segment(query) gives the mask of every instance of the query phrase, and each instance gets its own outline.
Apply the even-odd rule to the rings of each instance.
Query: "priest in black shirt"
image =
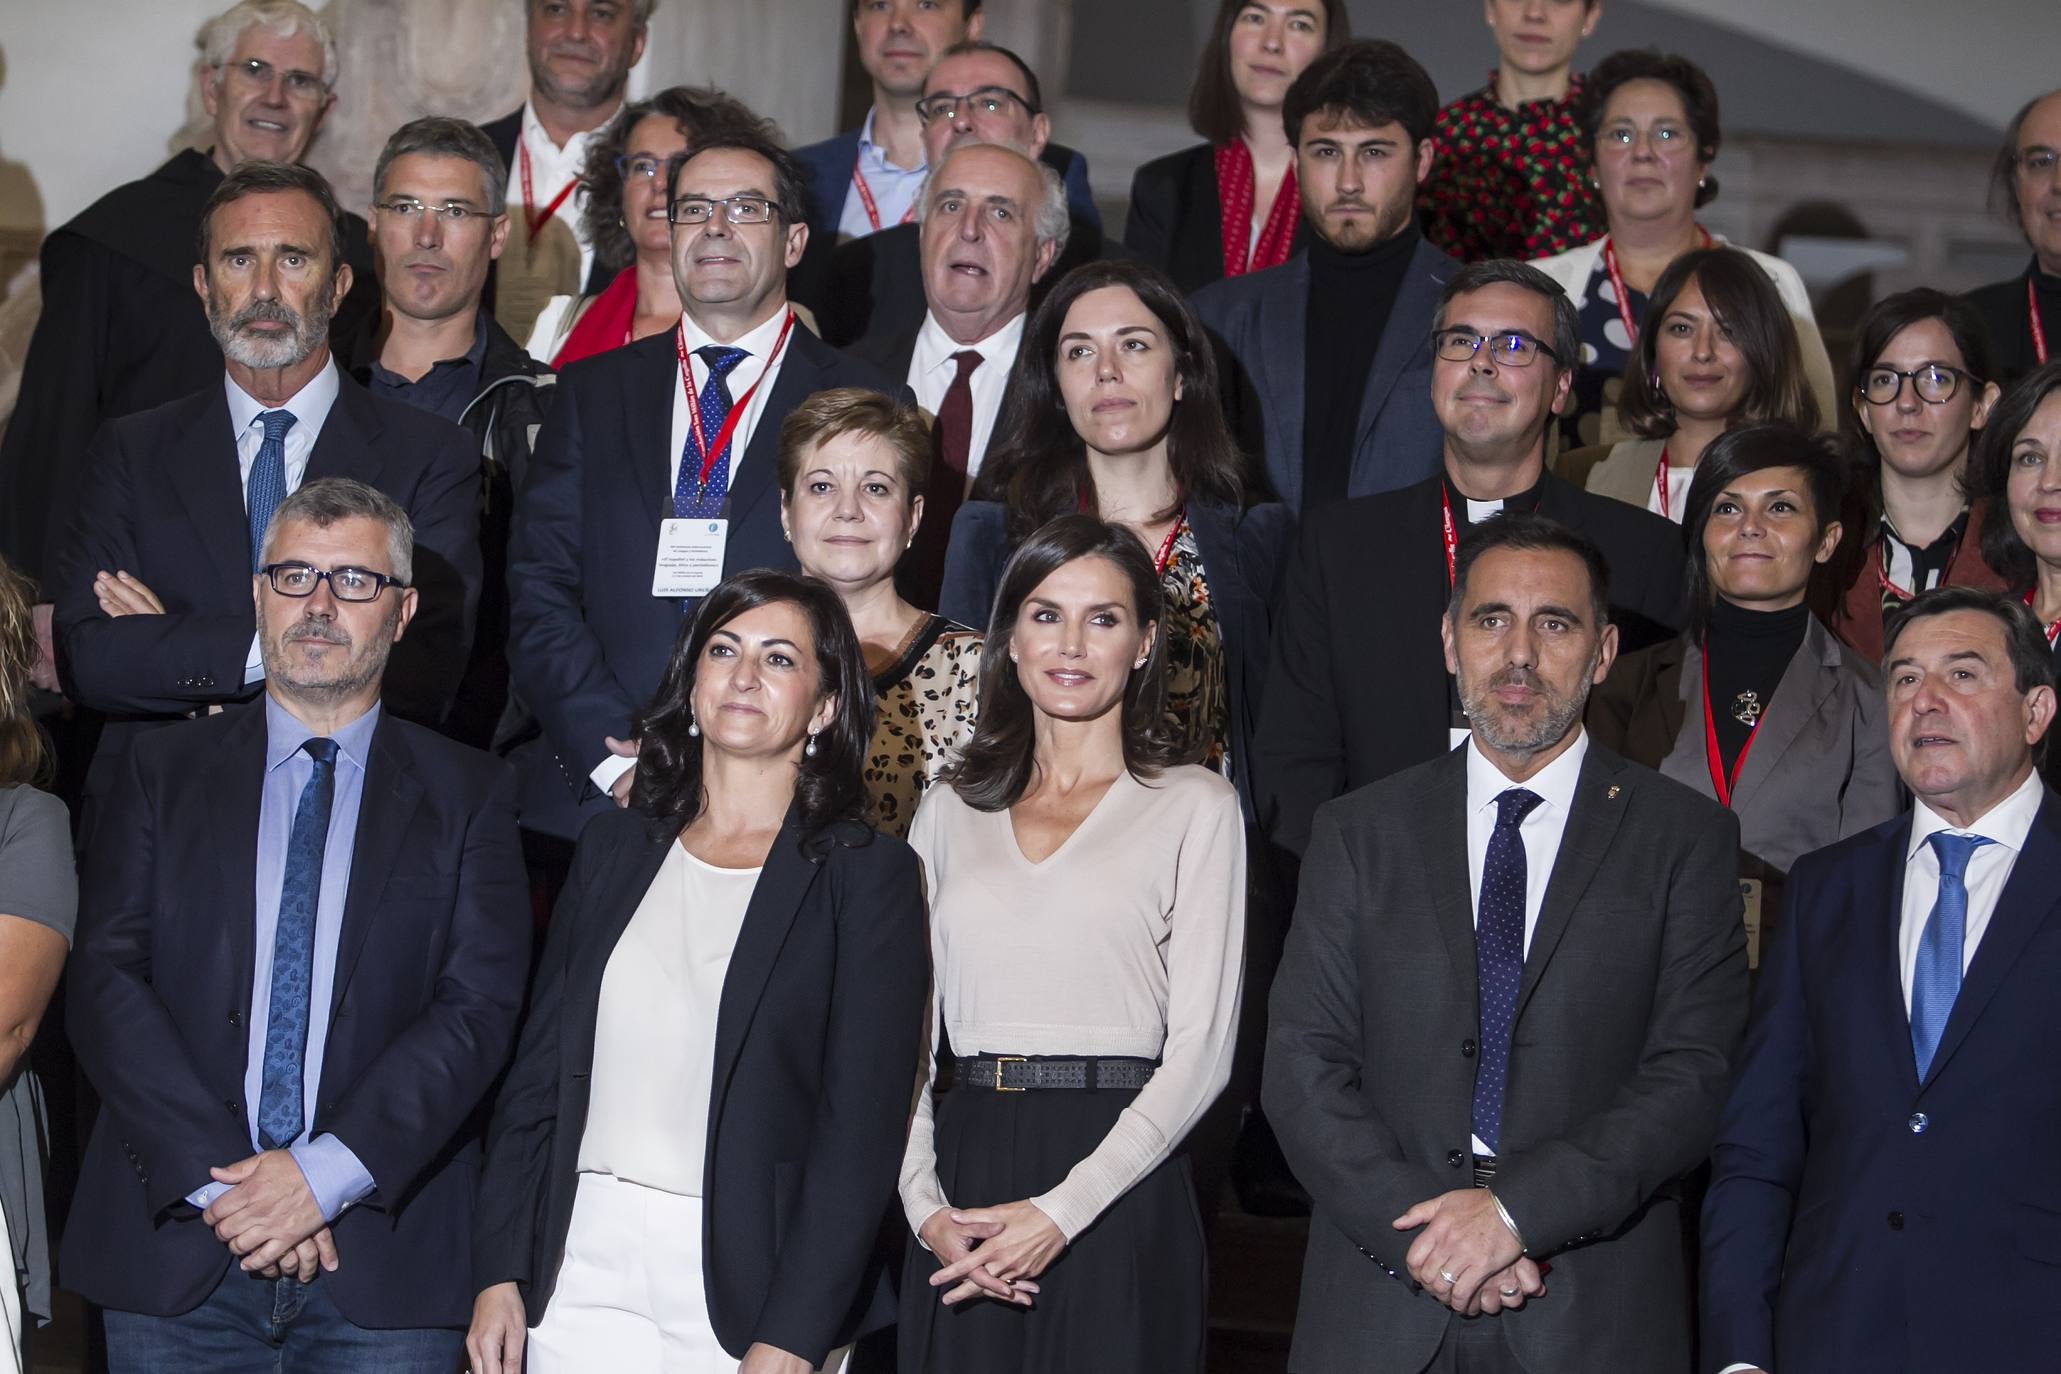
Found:
[[[1304,512],[1331,501],[1404,487],[1436,471],[1442,435],[1428,397],[1431,360],[1427,338],[1441,292],[1459,264],[1421,238],[1414,215],[1418,187],[1432,166],[1437,91],[1423,68],[1392,42],[1351,42],[1317,59],[1292,85],[1282,106],[1287,135],[1295,150],[1297,182],[1311,236],[1309,247],[1279,267],[1211,284],[1196,295],[1196,309],[1230,354],[1230,383],[1224,389],[1234,429],[1251,452],[1264,454],[1264,482],[1277,498]]]
[[[1269,668],[1250,766],[1262,824],[1277,848],[1299,859],[1320,803],[1448,751],[1465,725],[1444,659],[1439,626],[1449,598],[1451,561],[1465,527],[1511,509],[1536,511],[1584,533],[1602,549],[1610,566],[1608,600],[1626,650],[1652,644],[1679,632],[1683,614],[1683,552],[1679,531],[1660,516],[1571,486],[1543,469],[1548,426],[1567,401],[1579,352],[1578,319],[1558,284],[1526,264],[1493,259],[1458,270],[1436,313],[1429,391],[1443,430],[1443,470],[1404,489],[1339,502],[1305,515],[1276,613]]]
[[[183,151],[148,176],[114,190],[47,237],[40,254],[42,309],[25,362],[18,404],[0,446],[0,554],[33,579],[45,576],[50,539],[68,524],[88,442],[103,421],[159,405],[219,382],[223,363],[195,288],[201,209],[228,169],[247,159],[299,162],[335,99],[336,47],[320,19],[294,0],[247,0],[207,23],[200,36],[206,63],[199,76],[201,99],[215,126],[211,149]],[[346,214],[343,237],[356,284],[332,323],[333,337],[346,338],[378,304],[364,220]]]

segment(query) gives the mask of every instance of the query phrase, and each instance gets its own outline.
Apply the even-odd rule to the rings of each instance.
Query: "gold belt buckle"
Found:
[[[1003,1081],[1003,1066],[1007,1063],[1013,1062],[1020,1063],[1026,1062],[1026,1056],[997,1056],[995,1060],[995,1071],[994,1090],[998,1092],[1022,1092],[1026,1090],[1020,1087],[1005,1087]]]

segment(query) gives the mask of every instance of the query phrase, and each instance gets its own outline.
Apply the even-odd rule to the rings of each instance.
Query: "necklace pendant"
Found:
[[[1735,719],[1749,727],[1755,726],[1764,709],[1756,691],[1746,690],[1737,694],[1732,705],[1732,714]]]

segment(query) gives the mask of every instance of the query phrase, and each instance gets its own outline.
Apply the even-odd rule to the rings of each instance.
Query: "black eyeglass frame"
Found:
[[[1483,346],[1493,340],[1516,339],[1528,345],[1533,352],[1521,358],[1491,356],[1496,365],[1517,368],[1529,367],[1541,353],[1557,365],[1561,362],[1559,355],[1550,345],[1521,330],[1508,330],[1487,334],[1455,327],[1433,330],[1428,337],[1435,358],[1452,362],[1471,361],[1478,356]],[[1447,357],[1443,351],[1447,340],[1472,339],[1467,358]]]
[[[1920,368],[1906,371],[1883,366],[1873,367],[1865,370],[1855,390],[1866,403],[1880,407],[1892,406],[1901,398],[1907,381],[1922,403],[1942,406],[1953,399],[1963,381],[1977,382],[1972,373],[1943,364],[1928,364]],[[1930,373],[1944,374],[1949,380],[1945,393],[1936,398],[1926,396],[1918,383],[1919,376]],[[1869,382],[1878,375],[1896,377],[1896,389],[1879,400],[1871,392]]]
[[[779,202],[769,197],[758,195],[740,195],[718,198],[689,194],[668,200],[666,207],[666,218],[670,224],[692,227],[714,222],[717,207],[721,207],[724,223],[734,226],[741,224],[747,227],[771,223],[785,218]],[[762,220],[740,220],[731,215],[731,207],[738,204],[760,204],[766,207],[766,218]],[[689,202],[709,206],[707,218],[696,220],[681,219],[678,212]]]
[[[980,99],[1015,101],[1033,118],[1040,112],[1027,98],[1005,87],[985,86],[963,94],[941,92],[918,99],[914,106],[920,122],[927,125],[938,118],[955,119],[960,103]]]
[[[305,562],[287,561],[264,565],[256,571],[263,576],[276,594],[297,599],[311,596],[322,581],[328,580],[332,594],[338,601],[353,604],[369,604],[378,600],[387,587],[405,589],[408,584],[400,579],[378,571],[350,565],[326,570]],[[335,578],[345,573],[374,579],[373,594],[364,598],[345,595]],[[302,592],[280,587],[277,574],[287,570],[304,571],[315,575],[315,583]]]

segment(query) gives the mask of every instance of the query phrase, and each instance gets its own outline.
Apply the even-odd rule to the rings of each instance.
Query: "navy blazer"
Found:
[[[1717,1141],[1703,1221],[1702,1351],[1707,1372],[1741,1361],[1776,1371],[2034,1370],[2052,1368],[2061,1345],[2061,1310],[2050,1289],[2061,1255],[2061,1172],[2052,1167],[2054,1142],[2061,1139],[2061,1079],[2051,1069],[2061,1052],[2061,898],[2061,797],[2049,790],[1973,958],[1926,1079],[1918,1080],[1901,983],[1898,935],[1911,821],[1909,814],[1801,858],[1789,874],[1789,911],[1764,953],[1746,1045]]]
[[[581,808],[591,815],[610,804],[588,777],[607,755],[605,737],[631,738],[639,715],[657,689],[679,633],[688,622],[678,600],[651,595],[660,521],[671,516],[670,440],[673,397],[681,384],[673,331],[574,363],[561,374],[552,411],[536,439],[526,488],[518,493],[510,543],[510,672],[513,691],[541,724],[541,736],[517,745],[524,827],[570,839],[579,834]],[[812,393],[835,387],[862,386],[907,399],[907,388],[797,328],[790,334],[777,379],[733,473],[724,572],[797,566],[780,524],[776,469],[781,422]]]
[[[506,764],[384,713],[372,736],[342,925],[313,1132],[335,1134],[372,1174],[375,1191],[332,1223],[342,1267],[320,1278],[351,1322],[373,1328],[466,1326],[473,1298],[467,1253],[480,1151],[476,1110],[508,1057],[529,968],[530,924],[511,778]],[[111,1309],[166,1317],[193,1310],[231,1270],[233,1256],[183,1199],[209,1181],[209,1169],[253,1155],[244,1093],[253,962],[255,871],[267,733],[262,702],[138,738],[86,858],[77,942],[68,969],[68,1037],[104,1105],[85,1153],[60,1257],[64,1285]]]
[[[1204,564],[1211,602],[1223,638],[1229,699],[1228,744],[1234,778],[1248,822],[1255,818],[1251,784],[1252,736],[1257,723],[1276,594],[1295,519],[1286,507],[1274,502],[1239,510],[1225,504],[1195,501],[1188,504],[1188,514]],[[1008,528],[1006,510],[1000,502],[977,500],[963,504],[955,518],[947,551],[939,614],[968,626],[987,628],[1004,567],[1018,545]]]
[[[808,174],[809,208],[808,222],[812,238],[822,237],[828,244],[834,244],[859,151],[861,128],[856,127],[794,151],[794,155],[804,164]],[[1060,172],[1066,185],[1069,207],[1073,214],[1100,228],[1101,222],[1090,186],[1086,159],[1081,153],[1063,145],[1049,143],[1041,159]]]
[[[1280,267],[1212,283],[1194,295],[1196,313],[1227,349],[1233,365],[1223,387],[1229,422],[1248,449],[1260,449],[1273,497],[1301,512],[1307,298],[1311,279],[1308,255],[1299,252]],[[1445,437],[1429,395],[1433,356],[1429,341],[1441,294],[1461,264],[1425,240],[1416,248],[1378,344],[1361,401],[1347,497],[1366,496],[1411,485],[1439,470]]]
[[[902,1225],[895,1189],[923,1023],[928,966],[921,870],[907,845],[850,821],[834,824],[804,852],[798,814],[791,811],[753,889],[720,995],[704,1156],[703,1283],[713,1331],[732,1357],[760,1340],[816,1363],[853,1336],[868,1298],[884,1319],[882,1255],[874,1243],[886,1224]],[[532,1326],[547,1312],[573,1216],[579,1152],[587,1116],[602,981],[610,958],[680,832],[678,823],[657,822],[641,811],[609,808],[586,827],[552,923],[519,1050],[495,1107],[474,1244],[473,1280],[479,1288],[516,1280]]]

